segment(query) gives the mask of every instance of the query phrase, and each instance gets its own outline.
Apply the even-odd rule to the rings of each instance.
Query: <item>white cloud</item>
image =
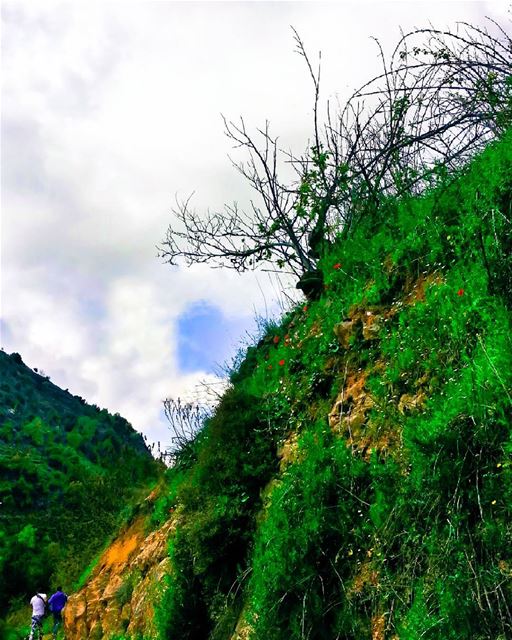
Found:
[[[123,415],[155,439],[165,440],[167,432],[160,419],[160,402],[165,396],[190,394],[204,374],[182,375],[176,359],[176,320],[189,305],[202,298],[220,307],[226,316],[245,318],[251,326],[254,308],[262,312],[275,296],[264,276],[243,276],[202,266],[174,269],[158,263],[155,246],[163,239],[176,191],[183,196],[195,191],[197,208],[219,208],[225,202],[248,201],[247,185],[232,169],[225,155],[233,151],[223,134],[220,112],[233,119],[243,114],[248,125],[259,126],[268,118],[283,144],[302,150],[311,129],[312,91],[304,63],[294,51],[290,25],[297,27],[313,59],[323,49],[323,99],[348,91],[378,71],[377,52],[369,37],[376,34],[389,47],[397,38],[399,29],[432,22],[442,25],[492,12],[495,3],[418,2],[332,3],[45,3],[3,2],[2,212],[3,216],[2,315],[9,329],[3,338],[5,349],[19,351],[30,365],[44,368],[58,384]]]

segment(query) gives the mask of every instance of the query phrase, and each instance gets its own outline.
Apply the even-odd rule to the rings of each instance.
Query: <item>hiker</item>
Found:
[[[32,608],[31,631],[30,630],[29,640],[33,640],[34,633],[37,629],[40,637],[42,633],[42,621],[46,612],[47,594],[37,592],[30,601]]]
[[[49,602],[50,611],[52,612],[54,624],[52,632],[53,634],[53,638],[56,639],[57,635],[58,628],[62,622],[62,611],[67,601],[68,597],[62,590],[62,587],[58,586],[56,592],[50,597]]]

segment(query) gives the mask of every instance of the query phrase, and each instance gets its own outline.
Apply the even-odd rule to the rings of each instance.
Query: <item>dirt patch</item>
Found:
[[[385,640],[386,619],[384,614],[377,614],[372,617],[371,624],[372,640]]]
[[[114,543],[107,551],[104,558],[104,566],[107,567],[117,564],[125,564],[129,559],[131,555],[139,546],[141,542],[141,539],[138,534],[133,534]]]
[[[299,434],[294,430],[286,439],[279,448],[277,454],[280,459],[280,470],[281,472],[289,465],[295,462],[299,459],[300,455],[298,444]]]
[[[444,281],[443,277],[437,273],[432,273],[427,275],[422,274],[415,281],[407,280],[405,288],[405,294],[403,302],[407,305],[413,305],[419,302],[425,302],[427,289],[431,286],[442,284]]]
[[[131,557],[140,546],[145,537],[144,532],[145,521],[144,516],[140,516],[133,521],[105,551],[98,564],[95,574],[106,569],[117,572],[125,565],[129,563]]]
[[[379,573],[371,560],[363,563],[354,578],[351,586],[348,591],[348,595],[360,594],[365,588],[369,587],[373,588],[379,586]]]

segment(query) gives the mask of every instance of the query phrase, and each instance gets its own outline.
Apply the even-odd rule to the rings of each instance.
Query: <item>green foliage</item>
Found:
[[[300,464],[292,465],[273,488],[260,529],[253,560],[253,577],[251,587],[251,616],[255,637],[277,638],[332,637],[330,629],[336,622],[336,605],[343,582],[348,576],[349,565],[345,561],[348,552],[360,544],[354,526],[368,518],[367,499],[369,490],[367,468],[351,456],[344,443],[335,441],[323,421],[311,425],[300,440]],[[355,615],[348,625],[344,624],[344,633],[362,630]],[[354,516],[360,521],[354,523]]]
[[[177,527],[169,543],[171,574],[162,581],[163,595],[155,617],[162,640],[230,640],[239,624],[248,640],[285,640],[386,637],[439,640],[503,638],[511,637],[512,567],[512,271],[511,252],[512,135],[511,131],[456,176],[437,166],[430,189],[420,197],[389,198],[328,250],[323,246],[320,261],[326,287],[318,300],[294,307],[279,323],[266,323],[258,340],[234,363],[230,386],[210,419],[165,475],[165,486],[154,506],[149,526],[160,526],[171,516]],[[84,567],[99,550],[98,537],[83,540],[75,523],[101,517],[106,531],[115,524],[107,515],[122,511],[113,487],[130,484],[107,463],[120,443],[110,417],[84,414],[59,431],[46,415],[33,414],[18,435],[4,424],[0,432],[11,449],[0,449],[5,474],[0,485],[12,514],[15,503],[25,516],[0,535],[0,568],[23,585],[50,576],[78,575],[74,567],[60,564],[53,542],[64,524],[68,549],[84,548]],[[301,186],[303,212],[321,206],[319,172]],[[133,574],[115,593],[119,606],[128,601],[139,577]],[[49,488],[39,492],[46,519],[35,515],[33,486]],[[45,551],[27,575],[28,558],[41,544]],[[345,321],[351,328],[345,343],[332,329]],[[366,333],[369,315],[376,319],[377,331]],[[337,402],[340,420],[326,418]],[[320,172],[325,158],[318,157],[313,171]],[[122,515],[126,519],[134,515],[129,504]],[[42,466],[42,449],[49,463]]]
[[[2,377],[0,393],[0,598],[4,604],[21,596],[25,599],[37,590],[49,590],[59,584],[71,586],[88,572],[83,570],[98,553],[117,526],[127,503],[137,494],[138,488],[155,479],[158,469],[140,437],[121,416],[113,416],[58,388],[46,378],[26,367],[18,354],[8,355],[0,351],[0,370]]]
[[[89,578],[94,570],[102,554],[103,550],[94,557],[92,559],[83,570],[77,579],[73,586],[73,590],[78,591],[83,588]]]
[[[16,537],[16,542],[23,547],[27,549],[33,550],[35,548],[36,540],[36,530],[33,526],[29,524],[24,527],[18,534]]]
[[[134,589],[137,583],[141,578],[140,573],[132,572],[122,583],[117,590],[115,594],[115,599],[117,604],[120,609],[127,603],[130,602]]]
[[[180,522],[179,532],[172,544],[171,555],[176,570],[164,599],[165,616],[161,615],[161,626],[166,637],[204,637],[205,633],[215,633],[216,627],[225,625],[228,618],[236,620],[238,601],[232,593],[234,584],[245,569],[254,529],[255,516],[260,504],[260,491],[276,469],[275,445],[269,436],[259,399],[246,391],[242,386],[228,391],[213,416],[206,424],[196,465],[181,477],[176,492],[170,491]]]
[[[507,638],[512,634],[510,606],[512,599],[512,396],[511,255],[512,131],[455,176],[438,167],[432,174],[432,188],[422,196],[388,200],[320,258],[326,286],[320,300],[296,307],[277,325],[268,326],[231,375],[232,386],[198,443],[196,463],[174,475],[168,497],[158,508],[160,522],[166,509],[175,509],[179,529],[169,548],[173,571],[160,612],[162,638],[231,638],[238,620],[251,640],[283,640],[382,637],[445,639]],[[372,402],[355,431],[329,428],[326,417],[343,388],[361,378]],[[335,323],[355,318],[348,349],[332,333]],[[366,339],[360,325],[368,312],[381,318],[377,337]],[[307,180],[301,188],[303,216],[316,198]],[[356,399],[342,400],[345,414],[350,415]]]

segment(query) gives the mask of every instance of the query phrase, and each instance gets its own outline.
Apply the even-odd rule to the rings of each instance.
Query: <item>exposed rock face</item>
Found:
[[[383,319],[381,315],[373,313],[368,310],[362,319],[363,329],[362,333],[365,340],[375,340],[379,339],[381,330],[383,326]]]
[[[167,543],[170,533],[174,530],[175,524],[173,520],[168,521],[159,529],[146,534],[145,529],[145,518],[141,516],[134,520],[103,554],[86,586],[80,591],[70,597],[64,612],[64,626],[67,640],[106,640],[121,634],[130,637],[156,637],[154,609],[159,600],[162,578],[170,573],[170,566],[167,551]]]
[[[397,455],[401,447],[400,425],[389,422],[385,424],[371,418],[371,410],[375,405],[375,401],[366,385],[368,371],[346,369],[342,387],[328,415],[328,422],[333,432],[345,438],[348,446],[358,451],[368,460],[374,450],[382,454],[392,451]],[[408,284],[406,300],[398,300],[388,308],[355,306],[348,311],[348,318],[334,325],[333,330],[340,346],[347,351],[356,348],[358,344],[382,339],[385,334],[385,323],[398,313],[403,304],[412,306],[425,299],[427,288],[443,282],[437,275],[421,278]],[[427,397],[424,387],[429,381],[428,375],[415,381],[416,393],[406,393],[401,396],[397,404],[398,412],[401,416],[423,410]],[[386,365],[382,362],[377,362],[372,371],[376,371]],[[287,453],[286,446],[282,450]]]
[[[336,324],[333,329],[336,336],[341,346],[347,350],[350,346],[350,337],[352,336],[356,322],[355,320],[347,320]]]
[[[286,439],[277,452],[280,459],[280,471],[282,471],[290,464],[296,461],[299,457],[298,444],[299,434],[296,432],[292,432]]]
[[[403,416],[407,413],[412,413],[419,410],[423,408],[426,400],[426,396],[424,392],[420,390],[416,395],[408,394],[403,394],[400,398],[398,406],[398,410]]]
[[[355,374],[349,376],[344,387],[340,393],[328,417],[330,427],[337,432],[348,436],[348,442],[353,444],[356,439],[360,439],[362,428],[366,421],[366,414],[372,408],[374,403],[371,396],[365,389],[366,373],[361,373],[357,375]]]
[[[356,310],[350,314],[350,319],[339,322],[332,328],[340,345],[345,349],[349,349],[351,345],[351,339],[360,327],[362,330],[362,337],[364,341],[379,340],[384,320],[383,316],[370,310],[364,311]]]
[[[387,321],[399,312],[400,308],[404,306],[412,306],[425,300],[428,289],[443,282],[443,278],[439,274],[435,273],[419,278],[413,281],[408,282],[406,286],[406,294],[404,298],[397,301],[388,308],[379,307],[365,308],[361,306],[355,306],[349,310],[348,317],[334,325],[333,331],[341,347],[345,349],[351,349],[351,340],[353,343],[359,334],[364,341],[371,341],[381,339],[383,330]]]

